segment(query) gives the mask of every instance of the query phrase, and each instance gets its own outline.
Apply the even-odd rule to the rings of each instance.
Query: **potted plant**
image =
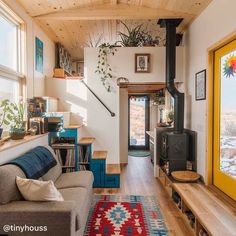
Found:
[[[118,42],[120,42],[122,46],[127,47],[137,47],[142,45],[142,40],[141,29],[142,25],[139,25],[134,28],[129,28],[124,22],[120,22],[123,24],[127,31],[127,34],[120,32],[118,33],[121,39],[122,40]]]
[[[146,31],[141,31],[140,34],[141,46],[150,46],[148,47],[158,46],[159,44],[159,38],[158,36],[154,37],[148,32]]]
[[[1,108],[0,117],[0,140],[3,132],[3,125],[9,126],[8,125],[10,124],[9,117],[10,119],[9,115],[10,107],[9,109],[10,101],[7,99],[0,101],[0,110]]]
[[[174,119],[174,112],[175,111],[171,110],[167,113],[167,121],[169,125],[171,125]]]
[[[24,138],[26,131],[25,127],[26,123],[24,120],[25,108],[24,104],[21,102],[18,104],[14,103],[10,103],[9,110],[9,115],[8,115],[11,125],[10,131],[10,135],[11,139],[15,140],[22,139]]]
[[[125,23],[121,21],[121,24],[123,24],[127,31],[127,34],[120,32],[118,33],[121,39],[122,40],[117,42],[120,42],[122,46],[126,47],[130,47],[149,46],[158,46],[159,44],[159,38],[158,36],[154,37],[147,31],[142,29],[142,26],[144,25],[139,25],[133,28],[129,28]]]

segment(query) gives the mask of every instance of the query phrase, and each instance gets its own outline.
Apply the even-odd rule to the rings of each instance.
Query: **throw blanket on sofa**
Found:
[[[27,178],[32,179],[37,179],[44,175],[45,174],[53,167],[57,164],[57,163],[51,152],[45,147],[41,146],[39,146],[22,155],[14,160],[13,160],[6,164],[11,164],[16,165],[22,169],[22,170],[25,174]]]

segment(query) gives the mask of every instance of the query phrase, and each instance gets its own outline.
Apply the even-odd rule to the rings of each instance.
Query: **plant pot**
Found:
[[[0,140],[2,135],[3,131],[3,128],[0,128]]]
[[[12,140],[16,140],[23,139],[26,133],[24,128],[19,129],[17,128],[11,128],[9,134],[10,132],[10,137]]]

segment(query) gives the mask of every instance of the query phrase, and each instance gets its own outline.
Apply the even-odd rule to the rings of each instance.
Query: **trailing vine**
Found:
[[[108,92],[111,92],[111,81],[113,77],[112,73],[112,69],[111,66],[108,62],[109,55],[114,55],[117,50],[115,47],[116,47],[116,45],[112,45],[108,43],[104,43],[99,46],[98,63],[97,68],[95,72],[96,73],[99,75],[102,82],[104,86]]]

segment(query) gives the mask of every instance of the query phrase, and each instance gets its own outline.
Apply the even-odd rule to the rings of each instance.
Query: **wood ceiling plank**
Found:
[[[97,6],[81,8],[66,10],[62,12],[58,12],[41,15],[35,17],[35,18],[42,19],[68,20],[105,20],[114,19],[112,20],[119,19],[150,19],[167,18],[171,18],[176,17],[174,18],[190,16],[195,17],[192,14],[176,12],[163,9],[152,8],[132,6],[132,7],[125,4],[112,5],[108,4],[97,5]]]
[[[195,15],[199,15],[200,13],[212,0],[118,0],[60,0],[39,0],[35,1],[29,0],[17,0],[26,10],[31,16],[41,15],[51,13],[58,12],[69,9],[85,7],[110,3],[117,3],[113,5],[124,4],[138,6],[161,9],[170,11],[187,13]]]
[[[113,5],[117,5],[118,1],[119,0],[110,0],[110,3]]]
[[[106,42],[113,43],[120,39],[117,32],[121,31],[126,33],[126,30],[119,20],[121,20],[130,27],[134,27],[143,23],[144,28],[154,36],[160,36],[162,46],[165,38],[165,30],[157,26],[157,19],[161,17],[173,18],[174,17],[185,17],[177,32],[183,32],[186,28],[212,0],[46,0],[39,0],[35,1],[29,0],[17,0],[26,10],[29,15],[34,16],[39,14],[43,17],[35,17],[35,20],[50,38],[55,41],[60,41],[69,51],[73,58],[83,58],[83,48],[88,45],[91,37],[94,46],[98,41],[101,34],[103,37],[99,44]],[[64,15],[69,11],[68,17]],[[60,21],[57,18],[57,13],[59,16]]]
[[[49,37],[49,38],[55,42],[59,41],[59,39],[56,34],[54,30],[55,29],[52,29],[51,25],[46,21],[41,21],[36,19],[35,21],[40,27]]]

